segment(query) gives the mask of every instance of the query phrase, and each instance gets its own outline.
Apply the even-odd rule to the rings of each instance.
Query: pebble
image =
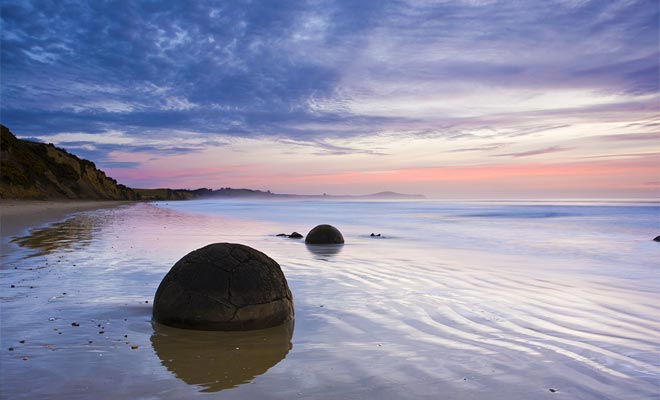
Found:
[[[104,334],[104,331],[100,331],[97,333],[101,334]]]
[[[133,345],[132,347],[131,345],[131,349],[136,350],[134,349],[138,349],[138,346],[137,345]]]
[[[21,358],[23,359],[21,360],[27,361],[29,358],[27,356],[25,356]]]
[[[548,389],[548,390],[553,393],[557,392],[557,389],[551,388]]]
[[[25,340],[20,340],[19,343],[23,344],[24,342],[25,344]]]
[[[9,351],[13,351],[15,349],[13,347],[9,347],[8,349]]]
[[[13,288],[15,288],[15,285],[12,284],[10,287]]]
[[[80,324],[76,322],[71,323],[71,325],[75,327],[81,326],[80,325]]]

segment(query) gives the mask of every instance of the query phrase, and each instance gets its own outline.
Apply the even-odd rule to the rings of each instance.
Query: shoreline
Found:
[[[21,234],[25,232],[30,228],[41,226],[48,223],[56,222],[65,218],[69,215],[80,212],[113,207],[136,203],[135,201],[113,200],[24,200],[2,199],[0,202],[0,236],[2,240],[3,253],[5,253],[5,248],[7,239]]]

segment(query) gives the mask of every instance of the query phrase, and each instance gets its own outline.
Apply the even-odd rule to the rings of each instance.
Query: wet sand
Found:
[[[133,203],[128,201],[50,201],[28,200],[3,200],[0,200],[0,235],[4,238],[17,235],[32,227],[37,227],[52,222],[60,220],[71,214],[79,212],[103,208],[115,207]]]
[[[247,220],[182,212],[145,203],[83,212],[13,239],[11,252],[4,255],[0,278],[2,293],[0,398],[107,399],[125,398],[150,399],[208,398],[243,399],[261,398],[498,399],[654,399],[657,395],[660,316],[657,280],[604,275],[605,262],[593,265],[572,259],[497,254],[489,249],[479,252],[445,247],[439,248],[403,238],[373,240],[363,228],[349,227],[343,230],[346,246],[319,249],[294,240],[273,236],[279,232],[312,228],[297,224]],[[262,250],[280,263],[293,292],[296,311],[295,327],[246,334],[185,331],[151,324],[151,304],[156,288],[167,271],[183,254],[207,244],[221,241],[240,242]],[[649,252],[656,252],[657,243],[648,240]]]

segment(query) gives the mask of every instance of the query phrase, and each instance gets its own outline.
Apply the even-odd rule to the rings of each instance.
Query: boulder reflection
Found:
[[[332,244],[330,245],[306,245],[307,250],[313,254],[321,258],[334,256],[340,253],[343,248],[344,244]]]
[[[202,392],[213,392],[235,387],[248,382],[265,372],[285,358],[292,346],[291,341],[294,325],[292,321],[279,326],[261,330],[237,332],[201,331],[179,329],[153,323],[155,332],[151,337],[151,343],[162,364],[178,378],[190,385],[197,385],[203,388]]]

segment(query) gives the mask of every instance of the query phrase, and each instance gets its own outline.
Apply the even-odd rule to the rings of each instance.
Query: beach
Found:
[[[127,201],[65,201],[15,200],[0,200],[0,232],[3,237],[15,236],[31,227],[37,227],[44,224],[60,220],[68,215],[84,211],[105,208],[115,207],[132,203]]]
[[[651,239],[657,235],[658,202],[547,202],[319,201],[195,200],[178,202],[132,203],[83,203],[3,207],[2,231],[0,393],[1,398],[108,399],[251,398],[512,399],[657,399],[660,370],[660,281],[656,266],[660,245]],[[243,243],[266,253],[280,264],[294,296],[296,325],[243,333],[185,331],[151,323],[151,306],[157,286],[174,263],[190,251],[214,242]],[[314,247],[276,234],[297,231],[304,234],[320,222],[338,226],[347,241],[344,246]]]

